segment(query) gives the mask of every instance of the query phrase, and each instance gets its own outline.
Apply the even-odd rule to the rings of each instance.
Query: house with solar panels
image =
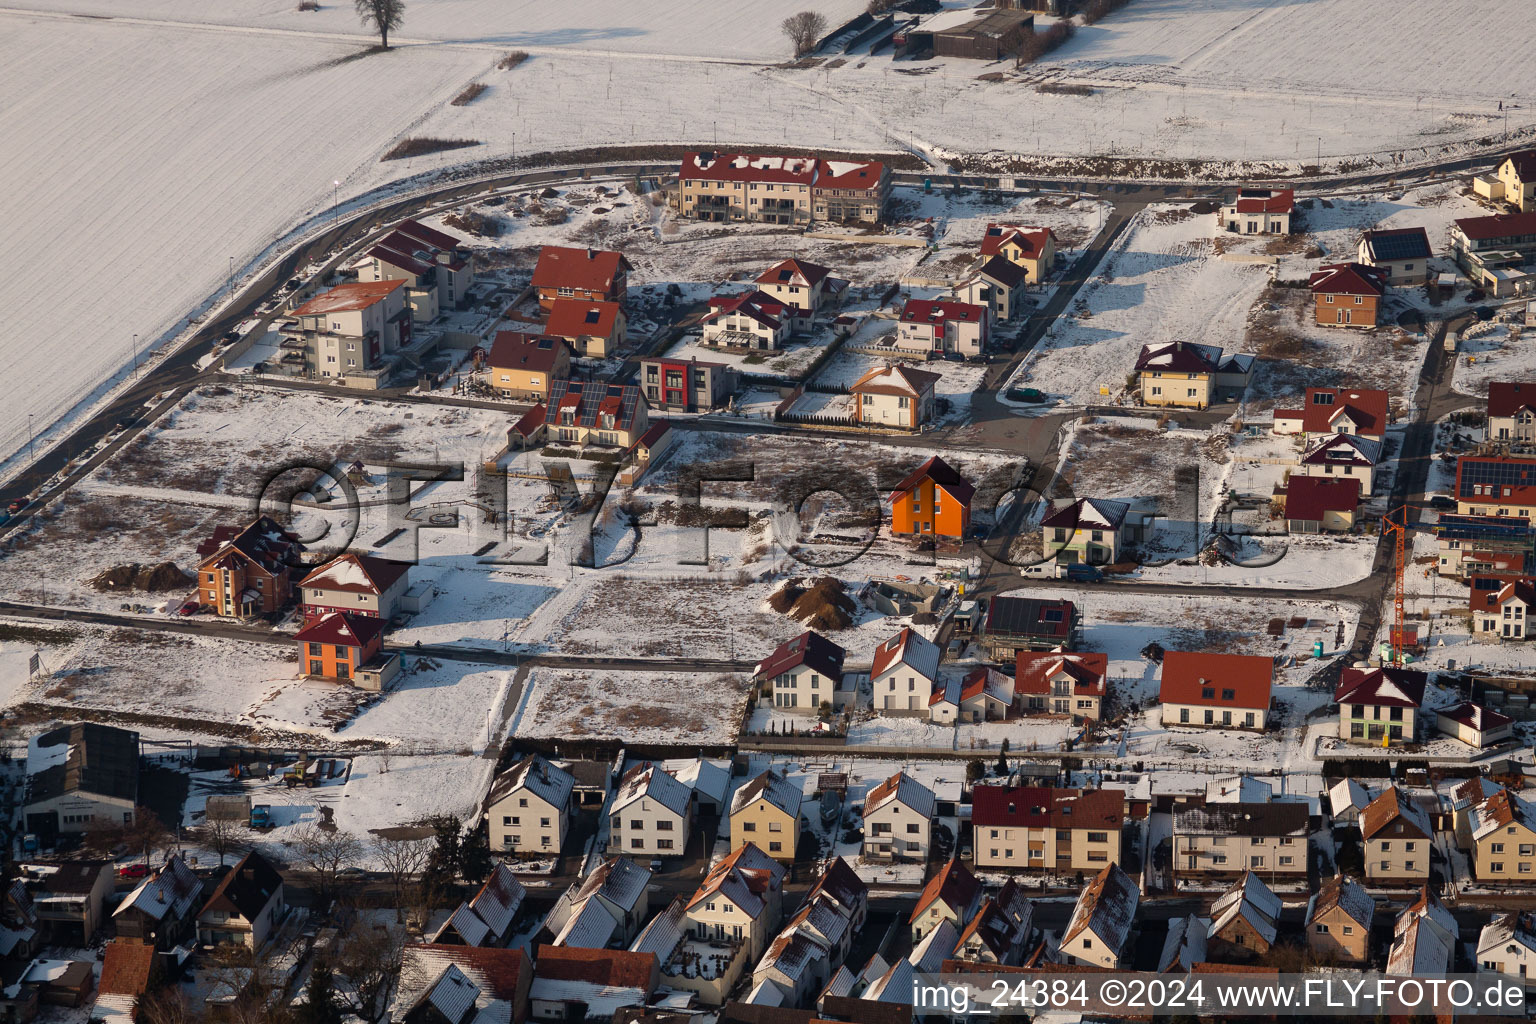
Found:
[[[1529,520],[1536,509],[1536,460],[1503,456],[1463,456],[1457,462],[1456,489],[1457,512],[1466,515],[1508,517]]]
[[[1373,229],[1365,232],[1358,243],[1357,252],[1358,263],[1385,271],[1388,284],[1395,287],[1420,285],[1429,280],[1429,261],[1433,254],[1426,230],[1422,226],[1393,229]]]
[[[1433,528],[1437,538],[1437,570],[1440,575],[1461,578],[1479,575],[1524,575],[1536,561],[1536,531],[1528,519],[1477,515],[1459,515],[1446,513],[1439,516]]]
[[[620,450],[632,448],[647,431],[649,424],[647,407],[637,386],[609,384],[599,381],[556,378],[549,383],[549,402],[534,407],[509,430],[509,443],[514,447],[529,447],[546,441],[567,446],[601,446]]]

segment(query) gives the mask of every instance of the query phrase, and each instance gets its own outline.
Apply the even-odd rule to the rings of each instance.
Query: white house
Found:
[[[760,350],[775,350],[784,346],[791,334],[795,309],[759,290],[734,296],[718,296],[710,300],[702,331],[702,344],[719,347],[733,347]]]
[[[1475,748],[1481,748],[1509,740],[1513,734],[1513,718],[1502,713],[1470,701],[1464,701],[1447,708],[1439,709],[1436,713],[1439,732],[1463,742]]]
[[[1292,474],[1305,476],[1355,480],[1359,485],[1362,498],[1373,493],[1374,471],[1381,458],[1382,446],[1380,441],[1352,434],[1335,434],[1310,441],[1306,446]]]
[[[985,352],[990,334],[991,313],[989,307],[967,302],[938,300],[910,299],[904,304],[894,345],[900,350],[928,357],[956,354],[969,358],[978,358]]]
[[[1235,199],[1221,207],[1218,216],[1218,226],[1228,231],[1244,234],[1289,234],[1294,208],[1294,190],[1242,189]]]
[[[870,675],[874,709],[884,714],[924,715],[938,679],[940,652],[937,646],[909,627],[904,627],[901,631],[878,646],[875,651]]]
[[[833,704],[840,699],[851,700],[850,691],[840,688],[845,652],[843,648],[812,631],[808,631],[780,645],[755,667],[754,677],[765,696],[770,695],[775,709],[811,715],[817,713],[823,703]]]
[[[1059,949],[1062,960],[1067,963],[1115,969],[1124,967],[1127,948],[1140,898],[1139,886],[1116,864],[1110,864],[1098,873],[1080,894],[1061,939]]]
[[[593,949],[602,949],[615,944],[629,944],[648,915],[651,871],[632,860],[621,857],[609,857],[582,880],[572,884],[558,900],[543,925],[553,937],[553,945]]]
[[[691,835],[694,811],[693,792],[690,787],[666,772],[658,765],[648,762],[633,766],[621,779],[610,806],[608,850],[628,856],[676,857],[684,855]]]
[[[788,869],[753,844],[746,844],[739,847],[710,870],[685,907],[691,928],[696,937],[706,940],[741,940],[754,961],[762,955],[782,915],[783,884]]]
[[[951,677],[935,688],[930,698],[928,711],[930,720],[942,724],[955,724],[965,722],[1001,721],[1006,718],[1014,702],[1015,678],[984,665],[958,679]]]
[[[898,772],[871,790],[866,798],[864,813],[864,835],[863,852],[866,859],[926,862],[931,844],[932,821],[936,806],[936,797],[932,790],[903,772]]]
[[[1536,978],[1536,922],[1530,912],[1515,911],[1495,915],[1479,934],[1476,957],[1478,973],[1498,974],[1523,985],[1528,989],[1536,987],[1532,980]]]
[[[262,947],[275,926],[281,923],[287,912],[282,876],[258,853],[253,851],[245,855],[220,881],[198,915],[199,940],[206,945],[232,944],[246,947],[254,952]]]
[[[1352,778],[1342,778],[1328,790],[1328,800],[1332,819],[1335,824],[1349,824],[1358,825],[1361,815],[1373,798],[1368,789]]]
[[[920,428],[932,418],[937,383],[941,378],[940,374],[915,369],[896,363],[873,368],[849,388],[857,404],[857,421],[863,425],[910,429]]]
[[[575,780],[569,773],[553,765],[541,755],[535,754],[518,763],[495,780],[488,795],[486,814],[491,850],[538,856],[554,856],[560,852],[568,830],[570,801]]]

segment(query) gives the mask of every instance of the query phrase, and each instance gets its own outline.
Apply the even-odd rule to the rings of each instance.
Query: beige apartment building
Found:
[[[568,830],[570,798],[576,780],[569,773],[553,765],[541,755],[531,755],[495,779],[488,796],[486,813],[490,846],[493,851],[536,856],[551,856],[559,853]]]
[[[1272,802],[1264,803],[1212,803],[1178,812],[1174,817],[1173,868],[1177,879],[1235,879],[1250,871],[1275,880],[1305,880],[1307,871],[1309,822],[1308,804],[1297,802]]]
[[[406,282],[398,278],[340,285],[312,299],[290,313],[278,325],[280,355],[275,360],[281,373],[314,378],[349,378],[350,384],[379,387],[378,373],[388,357],[409,343],[412,336],[412,312],[406,301]]]
[[[1125,793],[1119,789],[1091,790],[1022,786],[1016,787],[979,785],[973,788],[972,807],[974,861],[978,870],[1036,871],[1058,875],[1095,872],[1121,860],[1121,835],[1125,812]]]

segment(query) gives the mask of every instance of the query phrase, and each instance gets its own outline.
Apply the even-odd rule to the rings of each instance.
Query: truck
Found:
[[[253,805],[250,809],[248,824],[251,829],[264,830],[272,827],[271,812],[270,805]]]
[[[1095,566],[1083,563],[1063,564],[1050,561],[1026,566],[1021,573],[1028,578],[1065,579],[1076,582],[1098,583],[1102,578],[1102,572]]]
[[[319,782],[319,769],[320,765],[318,761],[303,760],[283,771],[282,780],[287,788],[291,789],[301,785],[306,788],[315,788]]]

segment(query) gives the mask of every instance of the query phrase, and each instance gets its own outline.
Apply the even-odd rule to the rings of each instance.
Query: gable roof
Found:
[[[754,675],[760,678],[771,678],[803,665],[835,681],[841,678],[843,664],[846,652],[842,647],[813,631],[809,630],[782,644],[755,666]]]
[[[1430,840],[1433,836],[1433,829],[1428,815],[1411,799],[1394,786],[1388,788],[1368,805],[1362,815],[1360,825],[1363,838],[1369,841],[1394,822],[1401,821],[1408,830],[1404,834]]]
[[[1222,349],[1216,346],[1178,341],[1144,344],[1134,366],[1137,373],[1149,370],[1176,372],[1207,373],[1216,373],[1221,363]]]
[[[1064,644],[1070,638],[1075,616],[1075,604],[1066,600],[1029,598],[1004,595],[992,599],[988,604],[984,632],[989,635],[1026,637],[1059,641]]]
[[[1208,803],[1202,806],[1190,807],[1175,813],[1173,822],[1175,834],[1256,837],[1306,836],[1309,831],[1309,805],[1301,802],[1282,801],[1259,803]]]
[[[1197,917],[1192,913],[1170,921],[1158,962],[1157,972],[1188,971],[1195,965],[1205,960],[1208,941],[1209,920]]]
[[[832,860],[815,883],[807,897],[807,901],[818,895],[824,895],[833,900],[839,905],[850,910],[867,898],[868,886],[847,863],[840,855]]]
[[[1054,509],[1041,520],[1040,526],[1051,528],[1120,530],[1130,509],[1130,503],[1105,499],[1084,497],[1068,503]]]
[[[409,572],[410,564],[372,556],[346,552],[314,570],[300,582],[300,587],[358,593],[382,594]]]
[[[431,936],[430,941],[436,944],[444,943],[450,933],[457,935],[464,945],[473,946],[482,946],[487,945],[486,939],[491,933],[489,926],[474,911],[467,902],[461,902],[454,911]]]
[[[551,334],[538,335],[517,331],[498,331],[495,335],[487,357],[487,365],[491,368],[544,373],[554,373],[558,367],[561,353],[571,353],[566,339]]]
[[[686,910],[685,900],[680,896],[674,898],[668,906],[642,929],[630,945],[631,952],[648,953],[655,955],[661,964],[666,965],[676,949],[686,936],[690,923]]]
[[[884,174],[884,163],[877,161],[823,160],[817,161],[817,175],[815,184],[818,189],[830,188],[847,189],[869,189],[877,187]]]
[[[1362,812],[1372,799],[1367,788],[1352,778],[1342,778],[1331,787],[1328,792],[1331,814],[1336,817],[1352,809],[1357,812]]]
[[[1239,191],[1233,205],[1239,213],[1269,212],[1274,213],[1291,213],[1294,208],[1294,189],[1244,189]]]
[[[870,679],[876,679],[898,665],[902,665],[929,680],[935,680],[938,675],[941,652],[938,646],[908,626],[883,642],[875,649],[870,675]]]
[[[1328,512],[1355,514],[1358,507],[1360,487],[1357,481],[1351,478],[1334,478],[1294,474],[1286,481],[1284,512],[1285,519],[1300,522],[1320,522]]]
[[[1536,149],[1520,151],[1509,155],[1500,165],[1501,170],[1505,164],[1512,164],[1515,175],[1521,182],[1528,182],[1536,179]]]
[[[960,936],[955,926],[949,918],[944,918],[924,935],[922,939],[913,947],[908,959],[918,971],[926,973],[935,973],[939,971],[944,960],[950,958],[960,943]]]
[[[1510,417],[1523,410],[1536,410],[1536,382],[1490,382],[1488,389],[1487,415],[1491,417]]]
[[[219,526],[212,535],[197,546],[196,552],[201,558],[200,566],[235,553],[274,574],[284,568],[301,548],[295,536],[268,516],[261,514],[243,527]]]
[[[1015,659],[1015,691],[1020,694],[1047,695],[1051,689],[1051,678],[1062,672],[1072,679],[1073,696],[1104,696],[1107,690],[1107,654],[1102,652],[1047,652],[1019,651]]]
[[[156,956],[156,947],[151,944],[114,939],[106,944],[103,957],[103,964],[98,986],[98,993],[104,995],[110,994],[140,996],[146,992]]]
[[[1283,906],[1282,900],[1252,871],[1246,871],[1242,877],[1213,902],[1211,909],[1212,924],[1210,934],[1218,934],[1239,918],[1247,922],[1266,942],[1273,943],[1278,935],[1277,923]]]
[[[1516,506],[1536,505],[1536,461],[1499,456],[1483,456],[1463,455],[1457,461],[1455,497],[1460,501],[1493,502],[1496,498],[1499,503]]]
[[[893,503],[916,488],[924,479],[928,479],[962,504],[969,505],[974,495],[974,488],[963,476],[940,457],[936,455],[926,460],[904,478],[893,490],[891,499]]]
[[[1330,911],[1337,909],[1365,928],[1369,930],[1375,911],[1375,903],[1364,887],[1348,876],[1337,875],[1323,881],[1318,892],[1311,902],[1311,907],[1307,919],[1308,926]]]
[[[1453,225],[1471,241],[1490,241],[1536,234],[1536,211],[1531,212],[1502,214],[1456,219]]]
[[[1309,276],[1309,286],[1313,293],[1382,296],[1386,289],[1387,273],[1385,269],[1355,262],[1345,262],[1323,266]]]
[[[965,864],[958,857],[954,857],[929,881],[920,895],[909,919],[915,922],[934,904],[941,901],[963,918],[967,915],[980,897],[981,889],[980,883]]]
[[[972,789],[972,819],[974,827],[1067,828],[1118,830],[1124,822],[1125,791],[1115,789],[1081,789],[1031,786],[977,785]]]
[[[1118,864],[1111,863],[1099,872],[1088,884],[1079,897],[1061,939],[1063,945],[1085,930],[1090,931],[1118,956],[1128,937],[1140,899],[1139,887]]]
[[[487,924],[493,935],[506,936],[526,896],[526,890],[504,861],[497,861],[490,875],[474,898],[469,903],[470,909]]]
[[[1529,911],[1514,911],[1495,915],[1481,930],[1477,944],[1478,960],[1482,959],[1483,953],[1502,949],[1511,944],[1525,947],[1524,952],[1526,958],[1536,956],[1536,919]]]
[[[784,318],[796,313],[796,307],[792,307],[760,290],[754,290],[734,295],[715,296],[708,301],[709,313],[703,318],[706,322],[729,315],[737,314],[749,317],[771,330],[776,331],[782,326]]]
[[[139,772],[139,734],[133,731],[88,722],[63,725],[35,736],[29,741],[27,761],[28,773],[26,802],[35,803],[74,793],[85,793],[137,803]]]
[[[1390,229],[1370,229],[1365,231],[1361,239],[1370,259],[1383,262],[1413,259],[1429,259],[1433,254],[1426,229],[1421,226]]]
[[[622,777],[611,804],[612,812],[616,813],[634,802],[643,798],[654,800],[667,810],[678,816],[686,817],[692,800],[693,790],[651,762],[643,762],[634,766]]]
[[[680,763],[674,760],[663,763],[664,770],[696,793],[705,796],[717,804],[723,803],[730,784],[729,770],[717,762],[700,756]]]
[[[1301,415],[1304,431],[1310,434],[1318,434],[1336,432],[1336,423],[1346,415],[1355,425],[1358,434],[1380,438],[1387,424],[1390,400],[1387,391],[1379,389],[1349,389],[1310,387],[1306,389]]]
[[[452,991],[458,998],[455,1004],[461,1014],[467,1014],[472,1006],[478,1011],[472,1018],[474,1024],[509,1024],[523,1008],[516,1005],[533,973],[527,956],[522,950],[425,943],[408,944],[403,948],[393,1018],[402,1021],[408,1008],[420,1004],[424,996],[440,986],[442,980],[451,970],[454,980],[438,997],[445,997]]]
[[[1454,958],[1452,949],[1440,934],[1420,916],[1407,917],[1402,928],[1395,929],[1385,971],[1390,975],[1408,975],[1423,977],[1443,974],[1452,966]]]
[[[899,802],[925,818],[932,819],[936,805],[936,797],[933,791],[904,772],[898,772],[879,784],[867,794],[864,811],[866,818],[873,812],[888,803]]]
[[[318,643],[357,648],[364,648],[383,633],[384,623],[380,617],[360,615],[349,612],[330,612],[316,619],[295,634],[294,640],[301,643]]]
[[[291,317],[320,316],[341,312],[349,312],[365,309],[384,299],[396,290],[403,289],[405,284],[404,279],[387,279],[373,282],[353,282],[339,285],[311,299],[287,315]]]
[[[574,895],[577,901],[584,901],[593,896],[600,896],[627,912],[636,907],[652,877],[652,871],[627,857],[609,856],[581,881]]]
[[[1160,698],[1162,703],[1221,708],[1267,709],[1270,704],[1274,665],[1272,657],[1199,652],[1167,651],[1163,659]]]
[[[1391,707],[1421,708],[1428,678],[1426,674],[1415,670],[1392,667],[1381,667],[1372,669],[1345,668],[1341,673],[1334,697],[1336,703],[1344,703]]]
[[[1475,808],[1473,839],[1478,840],[1514,825],[1522,826],[1529,831],[1536,832],[1536,806],[1505,788],[1501,788]]]
[[[770,267],[754,280],[759,284],[784,284],[812,288],[829,276],[831,272],[829,268],[804,260],[792,257],[784,259]]]
[[[515,764],[495,779],[487,796],[487,807],[492,806],[516,791],[525,788],[552,806],[559,808],[567,805],[575,783],[574,777],[564,770],[552,764],[543,755],[534,754]]]
[[[932,391],[941,378],[939,374],[911,368],[899,363],[872,368],[850,387],[852,394],[868,393],[919,397]]]
[[[768,905],[768,895],[781,887],[787,869],[754,844],[748,843],[739,847],[710,870],[687,904],[688,909],[716,895],[726,898],[753,918],[757,918]]]
[[[738,789],[732,799],[731,814],[736,814],[761,799],[776,807],[793,818],[798,819],[803,798],[803,789],[799,783],[791,781],[774,769],[767,769]]]
[[[178,854],[174,854],[163,866],[142,881],[114,910],[113,915],[117,916],[131,909],[142,913],[156,921],[184,919],[190,912],[202,890],[202,883]]]
[[[547,245],[541,248],[531,283],[535,289],[563,288],[604,293],[614,290],[616,282],[623,272],[633,269],[630,263],[620,252]]]
[[[1513,718],[1498,711],[1471,701],[1463,701],[1449,707],[1438,709],[1436,715],[1482,732],[1500,728],[1513,723]]]
[[[980,324],[986,321],[987,307],[971,303],[949,300],[908,299],[904,305],[900,318],[901,322],[923,324],[941,327],[949,321]]]
[[[256,851],[251,851],[244,856],[221,880],[203,907],[202,914],[217,910],[236,914],[249,921],[254,921],[278,893],[283,884],[282,877],[272,865]]]
[[[582,300],[571,298],[556,298],[552,304],[544,327],[545,333],[567,339],[585,336],[598,336],[607,337],[613,333],[622,308],[619,302],[603,300]]]
[[[991,279],[1007,288],[1015,288],[1027,282],[1028,274],[1027,269],[1002,255],[998,254],[989,257],[976,271],[977,275]]]
[[[598,381],[555,378],[550,383],[545,421],[552,426],[576,425],[600,429],[630,430],[637,417],[646,407],[638,387],[632,384],[618,385]],[[612,427],[599,422],[601,417],[612,417]],[[566,422],[565,413],[570,413],[570,423]]]
[[[1005,245],[1016,244],[1028,257],[1036,258],[1041,254],[1047,241],[1055,238],[1050,228],[1023,227],[1016,225],[999,223],[988,223],[980,245],[980,253],[984,256],[992,256],[1000,254]]]
[[[958,679],[952,674],[939,685],[934,685],[927,704],[932,707],[947,703],[958,708],[978,699],[995,701],[1005,710],[1013,705],[1013,679],[989,666],[980,666]]]

